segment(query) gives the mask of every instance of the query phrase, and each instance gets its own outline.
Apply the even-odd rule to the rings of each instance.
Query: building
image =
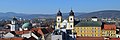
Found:
[[[104,37],[108,37],[112,38],[116,37],[116,25],[114,24],[104,24],[104,28],[102,30],[102,36]]]
[[[56,21],[56,25],[55,29],[66,29],[66,31],[70,34],[74,33],[73,32],[74,26],[74,14],[73,10],[70,11],[68,19],[63,20],[61,11],[59,10],[57,14]]]
[[[93,21],[83,21],[85,22],[80,22],[76,25],[75,26],[74,30],[77,34],[77,36],[84,37],[101,37],[101,22]]]
[[[67,36],[65,35],[66,33],[60,30],[55,30],[52,35],[51,40],[67,40]]]
[[[104,40],[104,37],[77,37],[76,40]]]
[[[65,31],[63,33],[67,34],[68,39],[67,37],[67,39],[64,40],[74,39],[75,40],[75,35],[73,29],[74,31],[74,25],[75,27],[74,22],[75,24],[74,19],[74,13],[72,9],[69,13],[69,17],[67,19],[63,19],[62,16],[62,14],[60,10],[59,10],[56,17],[56,23],[55,30],[60,30]],[[58,35],[63,38],[62,40],[64,39],[64,38],[63,34]],[[56,36],[58,36],[57,34]],[[54,36],[55,36],[55,35],[54,34]],[[61,36],[61,35],[62,35],[63,36]],[[52,37],[53,37],[53,36],[52,35]],[[69,36],[70,37],[68,37],[68,36]]]
[[[68,34],[67,35],[66,29],[58,29],[60,30],[56,30],[52,33],[51,40],[76,40],[75,35],[74,38]]]

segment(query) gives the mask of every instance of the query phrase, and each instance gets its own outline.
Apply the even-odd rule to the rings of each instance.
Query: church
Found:
[[[57,13],[56,20],[56,24],[54,32],[52,34],[52,38],[50,39],[55,40],[75,40],[76,39],[76,35],[74,33],[74,25],[75,27],[74,22],[75,24],[74,17],[75,17],[74,14],[73,10],[70,11],[69,14],[68,18],[64,19],[63,18],[61,11],[59,10]]]
[[[60,10],[59,10],[56,17],[56,25],[55,29],[65,29],[68,34],[72,34],[73,33],[74,25],[74,13],[72,9],[69,13],[69,17],[67,19],[63,19],[62,16],[62,14]]]
[[[74,35],[85,37],[83,36],[87,36],[86,35],[91,37],[92,36],[93,38],[94,35],[98,35],[94,37],[96,37],[102,34],[99,33],[102,33],[97,31],[101,31],[101,22],[98,21],[97,17],[93,17],[88,21],[83,21],[77,20],[79,21],[75,20],[75,16],[73,10],[70,10],[69,14],[67,19],[63,19],[63,17],[61,12],[60,9],[57,13],[56,20],[56,24],[55,28],[56,30],[60,30],[65,32],[69,35],[71,36],[71,35],[75,36]],[[94,33],[90,31],[93,31],[94,27],[95,29],[95,34],[93,34]],[[88,32],[83,30],[86,30],[89,29]],[[89,34],[90,32],[91,34]],[[90,29],[91,28],[93,29]]]

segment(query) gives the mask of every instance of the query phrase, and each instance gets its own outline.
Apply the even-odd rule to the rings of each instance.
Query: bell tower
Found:
[[[70,26],[67,28],[72,29],[73,29],[74,25],[74,13],[72,9],[69,14],[69,20],[68,18]]]
[[[15,18],[17,17],[13,17],[12,21],[11,22],[11,29],[9,30],[14,31],[16,30],[16,24],[18,20]]]
[[[57,14],[56,21],[57,22],[56,26],[57,24],[56,29],[59,29],[61,26],[62,18],[62,14],[60,10],[59,10]]]

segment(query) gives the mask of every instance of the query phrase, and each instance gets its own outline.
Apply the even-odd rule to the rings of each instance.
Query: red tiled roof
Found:
[[[116,30],[116,25],[114,24],[104,24],[104,30]]]
[[[40,35],[44,35],[42,31],[41,32],[41,28],[32,28],[31,32],[32,30],[32,32],[37,31],[37,33],[42,34]]]
[[[120,38],[112,38],[109,40],[120,40]]]
[[[53,29],[51,28],[32,28],[31,32],[32,30],[32,32],[37,31],[39,34],[44,35],[45,33],[49,33],[53,32]]]
[[[16,34],[26,34],[30,32],[31,31],[15,31]]]
[[[46,28],[48,32],[49,30],[50,33],[54,31],[53,30],[52,28]]]
[[[0,40],[23,40],[25,38],[0,38]]]

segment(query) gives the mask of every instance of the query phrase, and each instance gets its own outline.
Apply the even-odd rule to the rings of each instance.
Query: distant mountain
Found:
[[[4,13],[0,12],[0,19],[10,19],[15,16],[18,18],[30,19],[35,18],[55,18],[56,16],[56,14],[25,14],[21,13],[9,12]],[[64,18],[67,18],[69,14],[70,13],[64,13],[62,14]],[[80,15],[80,13],[75,13],[75,15]]]
[[[102,10],[104,11],[99,11],[87,13],[83,13],[75,12],[75,17],[80,18],[84,18],[88,17],[86,18],[95,16],[98,17],[102,18],[100,17],[105,18],[112,18],[116,17],[120,18],[120,11],[116,10]],[[25,14],[21,13],[9,12],[4,13],[0,12],[0,19],[9,19],[13,17],[13,16],[17,16],[15,17],[20,18],[30,19],[35,18],[55,18],[56,16],[56,14],[27,14],[23,13]],[[64,18],[67,18],[69,15],[69,13],[64,13],[62,14]]]
[[[120,18],[120,11],[116,10],[102,10],[104,11],[100,11],[92,12],[80,15],[76,16],[79,18],[82,18],[91,17],[95,16],[101,18]]]

